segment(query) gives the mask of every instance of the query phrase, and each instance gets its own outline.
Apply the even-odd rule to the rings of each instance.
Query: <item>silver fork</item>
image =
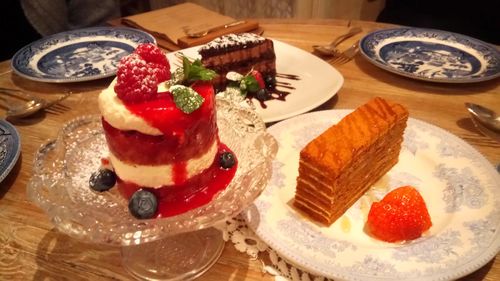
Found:
[[[341,52],[337,50],[338,45],[345,40],[363,31],[360,27],[352,27],[347,33],[337,37],[334,41],[327,45],[313,45],[313,47],[314,51],[322,55],[327,56],[334,56]]]
[[[355,57],[359,50],[359,40],[352,45],[329,61],[332,64],[336,64],[338,65],[346,63],[353,59]]]
[[[26,92],[17,89],[3,88],[0,87],[0,92],[19,99],[25,100],[27,102],[19,102],[11,103],[12,99],[7,99],[4,97],[0,96],[0,100],[4,100],[3,101],[2,105],[7,108],[7,117],[14,118],[21,118],[29,116],[41,110],[50,108],[56,113],[64,112],[69,109],[67,106],[61,105],[59,103],[70,96],[71,92],[67,92],[61,96],[55,99],[49,101],[32,95]],[[54,107],[59,104],[59,107]]]

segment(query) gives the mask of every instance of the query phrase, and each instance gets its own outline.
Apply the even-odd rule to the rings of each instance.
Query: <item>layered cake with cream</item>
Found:
[[[100,111],[102,115],[102,124],[109,149],[109,165],[116,176],[116,186],[125,197],[130,200],[129,208],[134,216],[141,218],[172,216],[200,206],[209,202],[216,193],[226,187],[233,177],[236,167],[236,159],[230,150],[219,141],[215,104],[214,89],[210,82],[191,79],[186,79],[176,84],[171,83],[169,63],[160,49],[150,44],[139,45],[134,53],[122,59],[118,68],[117,77],[108,88],[101,92],[98,99]],[[200,67],[198,71],[206,71],[208,80],[214,77],[213,72]],[[140,210],[141,207],[157,207],[153,210]]]
[[[204,66],[217,72],[218,76],[213,82],[216,89],[223,89],[226,85],[226,74],[231,71],[244,75],[253,70],[259,72],[266,81],[274,81],[276,74],[276,57],[274,49],[273,41],[253,33],[243,33],[241,34],[230,34],[219,37],[201,47],[198,51],[201,57],[201,61]]]
[[[385,174],[397,163],[409,112],[401,105],[376,97],[358,108],[310,142],[300,152],[299,172],[293,205],[314,220],[327,225],[332,224],[374,184],[379,178]]]

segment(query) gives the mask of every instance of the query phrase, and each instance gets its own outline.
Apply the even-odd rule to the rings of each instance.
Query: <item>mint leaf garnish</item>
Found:
[[[255,78],[251,75],[247,75],[246,77],[245,75],[241,81],[241,87],[245,90],[252,93],[253,92],[257,92],[260,88],[259,84]]]
[[[192,88],[180,85],[175,85],[170,88],[170,90],[174,98],[174,102],[176,105],[176,107],[185,113],[189,114],[198,109],[204,102],[204,98],[195,91]]]
[[[215,71],[205,68],[202,64],[200,59],[197,59],[191,62],[188,58],[184,56],[183,59],[183,68],[184,78],[187,83],[191,83],[200,80],[205,81],[209,81],[215,78],[218,75]]]

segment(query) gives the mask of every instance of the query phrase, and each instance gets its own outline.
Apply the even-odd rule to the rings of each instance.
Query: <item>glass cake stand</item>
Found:
[[[150,280],[188,280],[196,278],[207,270],[216,262],[222,251],[224,244],[221,232],[214,226],[237,214],[254,200],[262,191],[270,178],[272,170],[272,161],[278,149],[275,139],[265,131],[265,124],[255,112],[240,107],[229,101],[217,97],[217,114],[220,139],[238,156],[238,168],[234,178],[227,188],[216,195],[210,203],[177,216],[158,219],[138,220],[129,214],[128,203],[115,188],[103,193],[98,193],[91,190],[88,183],[91,173],[97,170],[101,164],[101,158],[107,156],[108,151],[101,124],[101,116],[97,115],[79,117],[65,124],[56,139],[49,141],[40,147],[35,157],[34,166],[34,174],[27,187],[28,198],[45,211],[58,230],[75,238],[94,243],[121,246],[123,267],[136,278]]]

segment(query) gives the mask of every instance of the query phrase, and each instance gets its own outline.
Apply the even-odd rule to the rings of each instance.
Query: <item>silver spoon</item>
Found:
[[[7,118],[12,118],[17,119],[26,117],[32,115],[41,110],[49,107],[56,104],[70,96],[70,93],[67,93],[54,100],[50,101],[44,100],[45,99],[34,98],[30,100],[25,103],[19,104],[8,108],[7,113],[6,111]]]
[[[496,133],[500,133],[500,116],[494,111],[490,109],[477,104],[469,103],[464,103],[467,109],[474,119],[475,119],[479,122],[485,127],[496,132]]]
[[[346,33],[338,37],[328,45],[313,45],[313,49],[317,52],[322,55],[328,56],[332,56],[338,54],[339,52],[336,47],[339,44],[346,39],[355,35],[359,33],[363,30],[359,27],[353,27]]]
[[[42,109],[43,104],[35,100],[31,100],[29,101],[21,104],[17,106],[10,107],[7,111],[7,117],[10,118],[21,118],[26,117],[35,113]]]

